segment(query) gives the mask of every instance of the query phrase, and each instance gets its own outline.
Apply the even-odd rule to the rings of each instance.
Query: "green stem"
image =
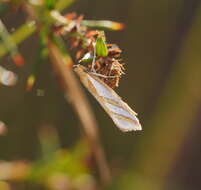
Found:
[[[10,35],[10,37],[13,43],[15,44],[19,44],[35,32],[36,28],[36,25],[34,21],[30,21],[20,27],[17,31]],[[2,43],[0,45],[0,58],[4,56],[8,53],[9,49]]]

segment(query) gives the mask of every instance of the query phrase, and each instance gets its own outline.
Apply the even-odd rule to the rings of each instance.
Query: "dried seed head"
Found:
[[[86,27],[81,24],[83,19],[83,15],[79,16],[78,17],[75,13],[71,13],[64,16],[68,21],[68,25],[59,28],[54,32],[57,34],[61,34],[67,37],[67,39],[70,44],[70,49],[76,49],[76,56],[77,61],[86,66],[89,70],[99,74],[99,78],[112,88],[118,87],[121,76],[124,72],[124,68],[120,58],[122,50],[117,45],[113,44],[107,44],[105,39],[105,35],[103,31],[94,30],[90,30]],[[104,51],[106,53],[97,53],[96,45],[97,39],[101,38],[106,45],[107,46],[101,45],[105,48]],[[83,61],[83,58],[87,55],[94,55],[93,59],[90,59]],[[100,45],[99,50],[103,47],[101,47]]]

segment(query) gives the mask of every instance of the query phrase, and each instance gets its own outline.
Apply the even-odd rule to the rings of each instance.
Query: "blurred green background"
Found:
[[[98,122],[101,139],[113,178],[109,185],[92,187],[90,189],[141,190],[190,190],[197,190],[201,189],[200,177],[201,173],[201,166],[200,162],[201,154],[201,131],[200,127],[201,97],[201,2],[197,0],[154,0],[150,1],[140,0],[126,0],[122,1],[112,0],[78,0],[63,13],[75,11],[79,14],[84,14],[86,19],[99,20],[115,20],[126,24],[125,30],[116,32],[112,31],[106,31],[107,41],[118,44],[123,50],[122,54],[126,69],[126,73],[120,82],[120,86],[116,91],[137,113],[143,127],[142,132],[123,133],[116,128],[111,120],[91,95],[86,91]],[[78,152],[86,148],[81,147],[79,151],[79,146],[84,146],[81,140],[83,136],[80,122],[70,104],[67,103],[48,62],[40,65],[38,69],[36,85],[31,92],[25,92],[26,80],[34,68],[38,51],[36,34],[32,36],[19,45],[19,49],[25,60],[25,66],[19,68],[12,64],[10,56],[2,57],[0,64],[17,73],[20,81],[13,87],[0,86],[0,120],[7,124],[8,131],[5,136],[0,136],[0,160],[10,161],[19,160],[27,160],[34,162],[41,159],[42,145],[44,145],[39,135],[44,128],[52,129],[51,138],[56,138],[60,145],[50,146],[55,150],[63,148],[73,152],[79,141]],[[21,11],[10,10],[1,13],[1,18],[10,33],[26,21],[26,14]],[[43,187],[20,182],[13,182],[10,188],[16,190],[38,189]],[[95,175],[94,168],[87,170],[87,173]],[[39,172],[36,167],[35,173]]]

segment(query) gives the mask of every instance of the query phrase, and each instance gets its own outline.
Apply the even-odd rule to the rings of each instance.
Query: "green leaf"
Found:
[[[56,0],[45,0],[45,7],[50,10],[54,9],[56,4]]]
[[[4,45],[5,49],[11,53],[13,55],[18,51],[17,48],[16,44],[14,43],[11,37],[4,24],[0,19],[0,38]]]
[[[104,57],[108,55],[108,50],[105,42],[104,37],[98,37],[96,41],[96,54],[99,56],[103,56]]]
[[[112,30],[116,31],[117,30],[121,30],[125,28],[125,25],[122,23],[112,21],[106,20],[83,20],[81,23],[81,24],[90,28],[93,28],[105,30]]]

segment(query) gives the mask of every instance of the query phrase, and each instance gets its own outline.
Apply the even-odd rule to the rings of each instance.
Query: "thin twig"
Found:
[[[110,180],[110,170],[106,161],[104,153],[99,139],[98,132],[97,124],[93,113],[87,100],[72,70],[72,61],[69,56],[68,59],[62,55],[57,47],[49,40],[48,47],[49,51],[49,55],[51,62],[56,70],[57,74],[61,78],[64,85],[64,92],[66,97],[68,97],[68,102],[70,98],[70,101],[73,107],[77,113],[79,117],[90,145],[95,156],[96,161],[99,169],[101,179],[104,184]]]

